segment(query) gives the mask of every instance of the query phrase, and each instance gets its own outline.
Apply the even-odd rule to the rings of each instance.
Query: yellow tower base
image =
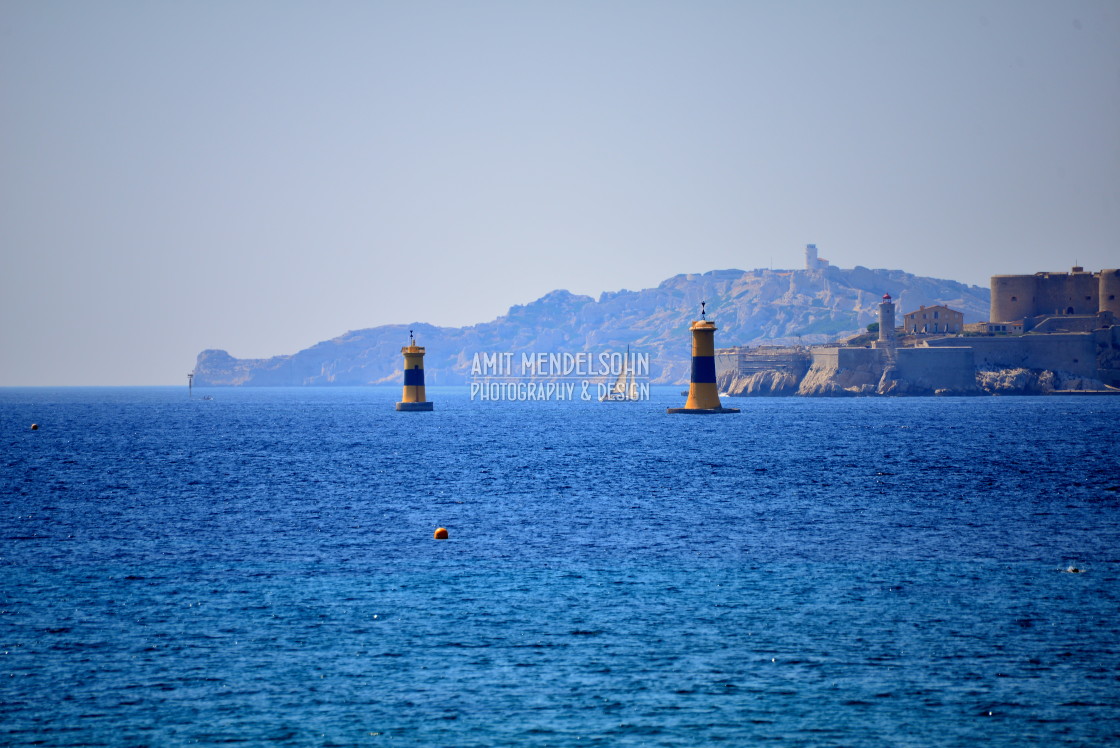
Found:
[[[413,412],[420,411],[433,411],[433,402],[396,402],[396,410],[399,411]]]
[[[681,408],[667,408],[667,414],[712,414],[741,413],[740,409],[736,408],[727,408],[723,407],[713,408],[689,408],[683,407]]]
[[[715,365],[714,333],[718,327],[702,315],[702,319],[694,321],[690,327],[692,335],[692,367],[689,394],[684,408],[667,408],[667,414],[709,414],[740,413],[739,409],[722,407],[718,394]]]

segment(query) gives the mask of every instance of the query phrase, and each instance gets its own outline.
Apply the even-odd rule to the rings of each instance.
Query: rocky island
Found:
[[[1032,394],[1120,393],[1120,270],[1103,270],[1094,274],[1076,266],[1068,273],[1038,273],[1027,276],[994,276],[991,283],[991,306],[988,321],[966,324],[964,315],[944,305],[922,306],[904,315],[904,325],[896,326],[896,303],[888,292],[879,303],[879,321],[869,326],[869,332],[833,346],[766,346],[722,349],[718,358],[719,384],[728,394],[747,396],[799,395],[806,396]]]

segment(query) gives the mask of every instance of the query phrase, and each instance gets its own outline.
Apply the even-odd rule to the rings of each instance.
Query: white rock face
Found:
[[[1106,391],[1106,385],[1098,380],[1060,371],[1038,370],[1018,368],[986,370],[977,371],[977,384],[987,394],[1006,395],[1024,395],[1047,394],[1057,391]]]
[[[785,396],[797,394],[800,382],[799,377],[792,373],[783,371],[764,371],[741,377],[730,377],[720,382],[720,390],[732,396]]]
[[[869,365],[862,365],[854,368],[841,370],[834,367],[814,364],[799,385],[797,394],[804,396],[854,396],[875,394],[882,374]]]

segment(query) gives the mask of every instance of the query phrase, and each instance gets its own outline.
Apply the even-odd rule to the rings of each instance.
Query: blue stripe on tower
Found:
[[[418,368],[404,369],[404,386],[424,386],[424,374],[423,369]]]
[[[696,383],[716,383],[716,372],[714,356],[692,356],[691,382]]]

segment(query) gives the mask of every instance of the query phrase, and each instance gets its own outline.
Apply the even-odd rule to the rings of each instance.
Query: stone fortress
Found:
[[[1087,331],[1115,325],[1120,318],[1120,270],[1103,270],[1097,273],[1086,272],[1082,267],[1074,266],[1069,273],[1040,273],[1024,276],[1007,275],[993,276],[991,280],[991,322],[1023,322],[1024,332],[1058,332]]]
[[[720,390],[731,395],[801,395],[805,396],[1120,393],[1120,270],[1109,269],[1094,273],[1075,266],[1069,273],[1042,272],[1031,275],[1003,275],[991,277],[990,321],[964,325],[962,314],[939,304],[907,313],[902,327],[896,327],[896,305],[888,293],[879,305],[879,327],[876,335],[860,335],[840,345],[812,347],[773,347],[722,349],[716,353]],[[808,271],[822,267],[815,244],[805,250]]]

